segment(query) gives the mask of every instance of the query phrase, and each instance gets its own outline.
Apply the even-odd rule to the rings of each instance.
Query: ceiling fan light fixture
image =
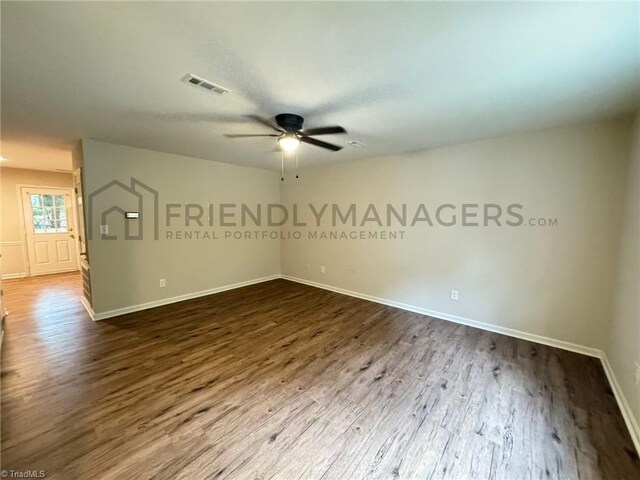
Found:
[[[293,133],[288,133],[278,138],[279,144],[283,150],[288,152],[296,150],[300,146],[300,141],[298,137]]]
[[[275,124],[269,119],[265,119],[256,115],[248,115],[248,117],[268,127],[277,133],[267,134],[228,134],[224,136],[233,138],[246,137],[277,137],[281,152],[293,152],[303,143],[335,152],[340,150],[344,147],[314,138],[319,135],[326,135],[345,134],[348,132],[342,127],[337,125],[304,129],[303,130],[304,118],[298,115],[289,113],[275,115]]]

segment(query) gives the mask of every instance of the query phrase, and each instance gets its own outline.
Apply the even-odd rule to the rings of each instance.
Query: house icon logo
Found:
[[[159,196],[157,191],[134,177],[130,178],[130,186],[118,180],[113,180],[89,194],[87,198],[88,238],[92,239],[97,230],[102,240],[115,240],[119,238],[118,234],[108,230],[124,231],[124,240],[142,240],[146,234],[152,235],[155,241],[159,236],[158,209]],[[136,218],[125,218],[126,212],[134,212],[138,214]],[[109,220],[114,216],[119,217],[119,221]]]

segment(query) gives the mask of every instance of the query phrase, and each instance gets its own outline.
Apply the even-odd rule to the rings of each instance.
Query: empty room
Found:
[[[22,2],[1,0],[0,5],[0,170],[1,338],[0,476],[4,478],[99,479],[274,479],[281,480],[394,479],[418,480],[640,479],[640,1],[519,2]]]

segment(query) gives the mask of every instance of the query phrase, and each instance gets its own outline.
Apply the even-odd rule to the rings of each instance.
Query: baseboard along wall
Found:
[[[280,275],[283,279],[373,302],[428,316],[435,318],[460,324],[537,343],[601,359],[601,361],[606,375],[628,429],[638,453],[640,456],[640,429],[637,421],[623,392],[620,387],[614,372],[604,351],[602,350],[517,330],[498,326],[470,319],[406,304],[340,288],[287,275]]]
[[[597,349],[522,331],[494,325],[458,316],[436,311],[337,287],[287,275],[278,274],[236,283],[196,292],[99,313],[95,313],[85,298],[80,299],[92,320],[97,321],[139,311],[188,300],[277,279],[282,279],[389,306],[439,319],[521,339],[597,358],[601,360],[605,372],[637,451],[640,455],[640,430],[636,419],[623,392],[620,387],[613,370],[604,351]]]

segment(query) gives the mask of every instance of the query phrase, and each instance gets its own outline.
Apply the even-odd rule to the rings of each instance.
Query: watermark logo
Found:
[[[123,238],[127,240],[157,239],[168,240],[276,240],[280,239],[339,240],[402,240],[412,233],[434,228],[481,228],[558,227],[557,217],[527,217],[523,203],[464,203],[442,202],[437,204],[415,203],[294,203],[290,204],[270,203],[237,203],[220,201],[212,202],[168,202],[161,204],[159,191],[134,177],[130,177],[130,185],[118,180],[113,180],[87,195],[88,239],[97,237],[108,241]]]
[[[39,479],[46,478],[46,470],[2,470],[0,473],[0,478],[34,478]]]
[[[159,192],[134,177],[130,178],[130,186],[118,180],[111,181],[88,195],[88,238],[93,239],[95,226],[99,225],[95,222],[96,213],[99,219],[101,239],[108,240],[116,240],[118,236],[109,232],[110,218],[114,216],[120,218],[124,229],[124,240],[142,240],[151,226],[154,241],[159,238]],[[135,222],[126,218],[127,213],[135,214]]]

